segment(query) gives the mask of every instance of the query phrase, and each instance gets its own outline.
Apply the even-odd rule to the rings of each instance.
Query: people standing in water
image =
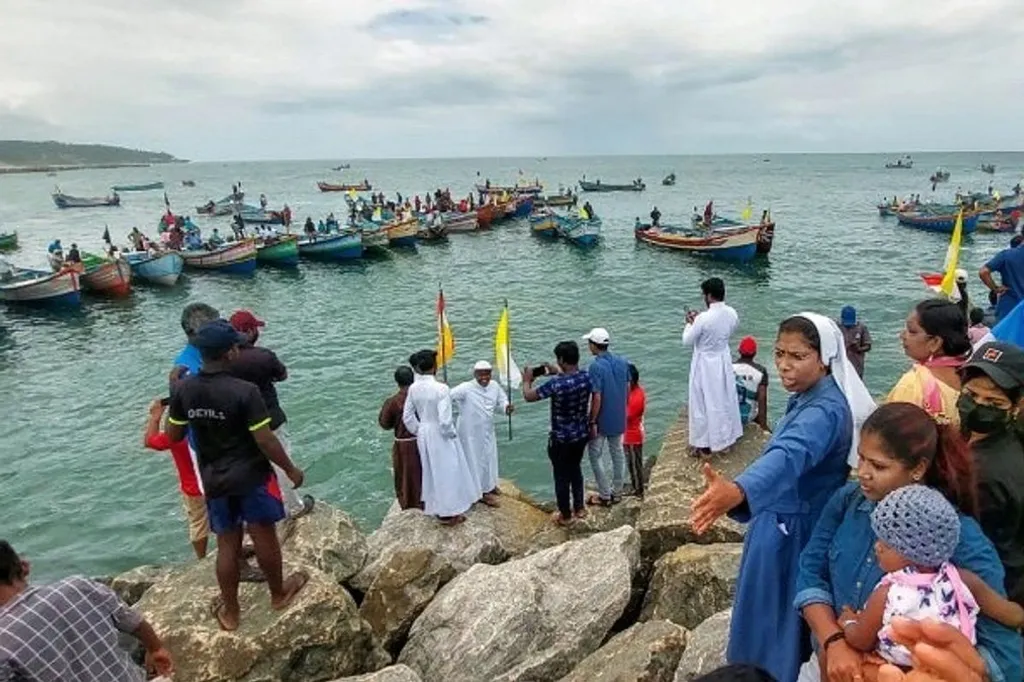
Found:
[[[494,421],[494,415],[512,415],[513,407],[501,386],[492,380],[492,365],[486,361],[478,361],[473,367],[473,379],[460,384],[451,390],[451,399],[459,412],[456,428],[462,448],[473,465],[479,487],[483,494],[481,499],[487,506],[500,507],[498,481],[498,452]]]
[[[767,368],[755,361],[757,350],[757,341],[749,336],[741,340],[738,347],[739,358],[732,364],[736,378],[741,420],[742,424],[753,423],[768,432],[767,411],[768,375]]]
[[[642,497],[644,493],[644,466],[643,447],[645,440],[645,435],[644,415],[646,407],[646,394],[639,382],[640,376],[638,369],[631,362],[628,366],[629,380],[626,414],[626,429],[623,439],[623,445],[627,465],[631,480],[633,494]]]
[[[225,320],[218,319],[202,325],[191,341],[201,354],[202,367],[197,375],[178,383],[171,392],[167,433],[172,443],[184,439],[187,427],[194,439],[206,498],[210,525],[217,538],[217,576],[221,596],[212,611],[221,628],[229,632],[238,628],[241,608],[237,597],[243,559],[242,544],[244,531],[252,538],[257,561],[269,588],[272,607],[276,610],[286,609],[306,583],[308,575],[300,571],[284,579],[280,546],[275,527],[286,515],[279,485],[270,462],[278,465],[297,489],[304,481],[304,473],[294,465],[270,428],[271,418],[256,385],[231,376],[228,369],[246,339]]]
[[[765,450],[732,482],[704,463],[707,490],[692,504],[691,523],[696,534],[704,535],[723,514],[747,524],[728,641],[727,660],[731,663],[749,663],[764,667],[779,680],[796,680],[801,663],[807,659],[808,637],[794,605],[799,558],[829,497],[848,480],[850,462],[857,455],[856,428],[875,406],[866,389],[847,359],[842,335],[834,321],[814,313],[803,313],[781,322],[775,348],[776,364],[783,387],[793,395]]]
[[[397,392],[386,400],[381,408],[378,419],[380,427],[394,432],[394,441],[392,447],[392,464],[395,494],[401,509],[423,508],[421,496],[422,469],[415,436],[406,428],[402,418],[409,387],[414,383],[414,373],[410,367],[404,365],[398,367],[394,373],[394,379],[397,386]]]
[[[725,304],[725,286],[722,280],[716,277],[703,281],[701,288],[707,310],[699,314],[695,311],[688,311],[682,335],[682,345],[693,347],[688,386],[688,431],[689,443],[695,455],[724,451],[739,439],[743,431],[739,410],[735,376],[733,372],[729,339],[738,324],[738,315],[734,309]]]
[[[872,348],[872,339],[867,327],[858,318],[856,309],[852,305],[847,305],[842,308],[839,323],[844,339],[848,358],[860,377],[864,377],[865,356]]]
[[[405,426],[416,438],[422,466],[422,485],[421,492],[425,513],[439,518],[442,524],[450,526],[464,522],[466,513],[482,494],[473,466],[460,444],[453,420],[452,403],[449,388],[435,378],[437,366],[435,350],[421,350],[409,358],[416,373],[414,383],[408,390],[402,417]]]

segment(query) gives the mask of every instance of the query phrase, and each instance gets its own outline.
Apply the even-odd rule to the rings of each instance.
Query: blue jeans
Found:
[[[621,491],[623,485],[625,472],[625,458],[623,446],[623,435],[607,436],[602,434],[590,442],[588,448],[589,456],[599,495],[602,499],[610,499]],[[612,481],[609,482],[604,466],[603,459],[604,445],[607,443],[612,465]]]

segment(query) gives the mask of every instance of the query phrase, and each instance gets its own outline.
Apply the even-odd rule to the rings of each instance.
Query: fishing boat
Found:
[[[676,183],[676,173],[672,172],[662,180],[662,186],[674,186]]]
[[[428,220],[419,222],[416,236],[419,241],[429,243],[434,243],[443,241],[447,239],[447,230],[443,221],[433,224]]]
[[[990,174],[994,174],[996,169],[995,164],[982,164],[980,168],[983,173]]]
[[[416,235],[418,227],[418,221],[414,218],[398,222],[394,222],[384,226],[387,233],[389,246],[398,248],[409,247],[415,248],[416,244]]]
[[[364,253],[383,253],[386,249],[388,245],[388,235],[386,230],[381,226],[365,220],[357,229],[361,236],[361,241]]]
[[[195,181],[193,180],[185,180],[181,181],[182,186],[187,187],[195,187],[196,185]]]
[[[346,192],[353,191],[357,192],[372,191],[372,185],[365,180],[361,183],[355,184],[334,184],[321,181],[316,183],[321,192]]]
[[[298,239],[296,235],[288,234],[257,240],[257,260],[259,264],[269,265],[281,267],[294,267],[298,266],[300,253],[297,243]]]
[[[909,155],[907,156],[894,162],[888,162],[884,165],[886,169],[913,169],[913,161]]]
[[[583,219],[579,217],[555,215],[558,235],[576,245],[587,247],[596,245],[600,239],[600,230],[602,223],[600,218]]]
[[[256,257],[257,250],[254,240],[244,240],[239,242],[233,242],[212,250],[200,249],[180,251],[185,267],[231,274],[250,274],[254,272],[257,264]]]
[[[646,185],[638,179],[629,184],[610,184],[602,183],[599,179],[595,182],[589,182],[581,179],[578,184],[582,191],[591,192],[602,192],[631,191],[638,192],[646,190]]]
[[[184,260],[178,252],[169,251],[151,255],[145,252],[130,252],[123,254],[130,266],[133,277],[138,280],[163,286],[173,286],[178,281],[184,266]]]
[[[198,214],[221,216],[219,215],[229,215],[237,210],[242,211],[256,211],[261,210],[257,207],[243,203],[244,197],[244,192],[238,192],[232,195],[229,195],[217,201],[210,200],[205,205],[195,207]]]
[[[558,221],[554,213],[549,210],[542,210],[534,213],[529,217],[529,221],[531,233],[539,237],[551,239],[557,238],[559,225]]]
[[[954,213],[942,215],[934,215],[918,211],[908,211],[897,214],[899,224],[926,231],[952,234],[958,216]],[[972,234],[977,228],[979,217],[977,213],[965,213],[963,219],[963,234]]]
[[[116,193],[110,196],[104,197],[75,197],[58,191],[52,194],[52,198],[58,209],[101,207],[115,207],[120,206],[120,198]]]
[[[284,211],[268,211],[259,209],[253,210],[239,210],[237,214],[245,225],[283,225],[285,221]]]
[[[467,212],[465,213],[451,212],[443,215],[444,225],[447,233],[468,232],[476,231],[478,228],[478,218],[476,212]]]
[[[503,210],[493,203],[490,203],[479,206],[476,212],[478,229],[489,229],[496,220],[503,217]]]
[[[941,168],[939,168],[930,176],[929,181],[934,184],[939,183],[944,183],[949,181],[950,176],[950,172]]]
[[[353,229],[340,232],[316,235],[298,240],[298,249],[300,256],[312,259],[336,261],[356,259],[361,257],[363,253],[363,244],[361,231]]]
[[[86,252],[82,252],[82,264],[84,271],[80,273],[80,283],[84,290],[111,296],[128,296],[131,292],[131,265],[126,261],[119,258],[111,258]]]
[[[770,252],[774,241],[775,223],[769,219],[757,224],[751,224],[746,222],[733,220],[716,214],[712,219],[710,227],[711,232],[732,232],[758,228],[757,255],[765,255]],[[704,225],[703,215],[693,214],[691,224],[693,230],[700,231]],[[664,225],[661,229],[671,231],[679,229],[669,225]],[[645,228],[649,226],[641,226]]]
[[[18,248],[18,236],[16,231],[11,233],[0,233],[0,252],[15,250]]]
[[[340,171],[348,169],[352,166],[348,163],[344,163],[339,165],[332,168],[333,171]]]
[[[64,269],[57,272],[24,269],[8,264],[0,258],[0,301],[13,304],[48,306],[78,306],[81,302],[79,276],[74,270]]]
[[[140,192],[164,189],[164,183],[161,181],[144,184],[139,184],[117,185],[112,186],[112,190],[115,192]]]
[[[538,181],[531,183],[518,183],[514,185],[495,185],[488,183],[475,185],[477,192],[484,195],[497,195],[506,194],[513,195],[517,194],[538,195],[543,191],[543,185]]]
[[[534,204],[534,197],[531,195],[520,195],[513,200],[513,210],[512,217],[521,218],[528,217],[532,212]]]
[[[728,231],[681,229],[668,229],[664,227],[639,226],[634,230],[635,238],[639,241],[653,245],[670,249],[684,251],[717,259],[744,263],[750,261],[757,255],[760,226],[750,226]]]
[[[571,194],[565,194],[549,195],[546,197],[537,196],[534,201],[534,208],[551,207],[563,207],[572,205],[576,197]]]

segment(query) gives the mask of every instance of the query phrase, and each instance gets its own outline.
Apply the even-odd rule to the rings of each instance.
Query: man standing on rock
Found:
[[[215,320],[200,327],[189,341],[201,353],[202,367],[198,374],[175,385],[170,401],[167,434],[172,443],[183,439],[188,429],[196,444],[201,478],[205,489],[210,526],[217,538],[218,549],[216,567],[221,594],[211,611],[223,630],[231,631],[238,628],[240,613],[238,594],[242,556],[243,526],[252,539],[258,563],[270,590],[272,607],[279,610],[287,607],[306,583],[308,576],[300,572],[284,580],[280,546],[274,526],[285,517],[280,490],[270,462],[276,463],[297,488],[303,483],[304,473],[294,466],[270,428],[271,418],[256,385],[231,377],[227,370],[237,355],[239,346],[248,340],[223,320]]]
[[[396,498],[401,509],[423,508],[421,497],[422,469],[415,436],[405,426],[402,416],[409,388],[414,382],[414,374],[410,367],[402,365],[395,370],[394,379],[398,387],[398,392],[385,401],[380,411],[378,420],[381,428],[394,431],[394,440],[392,448],[392,465]]]
[[[457,430],[463,450],[474,467],[480,488],[483,492],[482,500],[487,506],[500,507],[498,484],[498,450],[493,419],[493,415],[510,415],[513,409],[504,390],[496,383],[492,382],[492,365],[486,361],[479,361],[474,366],[474,379],[460,384],[451,390],[451,399],[459,411]]]
[[[589,419],[589,456],[598,492],[587,500],[587,504],[609,506],[618,502],[624,479],[626,467],[623,440],[626,426],[627,400],[629,389],[629,375],[628,362],[623,358],[609,351],[610,339],[609,333],[603,328],[594,328],[584,336],[594,360],[588,368],[592,391]],[[611,461],[612,477],[610,482],[602,460],[606,443]]]
[[[699,314],[695,311],[688,311],[682,337],[683,346],[693,346],[688,391],[689,443],[695,456],[724,451],[739,439],[743,433],[729,340],[738,325],[738,315],[733,308],[725,304],[725,284],[720,278],[715,277],[702,282],[701,287],[707,310]]]

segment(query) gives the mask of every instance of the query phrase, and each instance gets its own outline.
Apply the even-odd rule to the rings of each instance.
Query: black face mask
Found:
[[[962,428],[966,431],[986,435],[996,433],[1006,429],[1011,421],[1009,411],[990,405],[980,405],[971,397],[963,394],[958,400],[957,405]]]

